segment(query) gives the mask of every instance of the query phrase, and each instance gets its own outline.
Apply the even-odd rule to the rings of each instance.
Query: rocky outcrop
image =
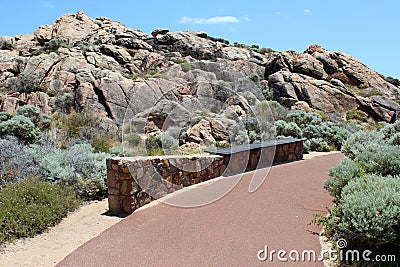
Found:
[[[372,117],[377,120],[393,121],[394,117],[395,111],[400,109],[400,105],[394,101],[398,98],[400,92],[400,88],[386,81],[383,77],[354,58],[341,52],[330,52],[317,45],[312,45],[305,52],[301,54],[293,52],[275,52],[268,61],[266,65],[264,77],[268,80],[269,85],[273,90],[274,98],[290,108],[299,101],[305,101],[311,108],[329,113],[343,114],[350,109],[359,109],[365,111]],[[380,99],[384,99],[383,103]]]
[[[280,71],[271,75],[269,80],[270,86],[273,90],[274,96],[275,99],[279,99],[283,104],[290,107],[294,105],[299,101],[304,101],[312,108],[323,111],[327,113],[339,112],[344,113],[348,110],[358,108],[359,105],[352,96],[341,90],[342,88],[336,86],[326,81],[317,79],[303,74],[293,73],[286,71]]]
[[[210,113],[205,121],[190,126],[186,141],[199,143],[206,139],[212,142],[229,140],[227,129],[247,115],[251,106],[266,97],[276,100],[289,107],[321,111],[343,117],[348,109],[361,109],[377,120],[392,121],[395,111],[400,108],[395,100],[400,96],[400,90],[395,82],[390,83],[374,71],[345,53],[328,51],[317,45],[312,45],[303,54],[290,51],[261,54],[259,50],[243,46],[233,46],[222,40],[213,38],[203,32],[193,31],[170,32],[166,29],[156,29],[150,35],[103,17],[92,19],[80,11],[75,14],[64,15],[52,25],[40,26],[34,33],[1,38],[13,44],[15,50],[0,50],[0,109],[12,112],[20,105],[31,104],[40,107],[42,111],[49,114],[56,110],[54,104],[59,96],[67,93],[73,95],[77,109],[93,112],[109,118],[119,129],[128,120],[147,132],[156,132],[164,127],[160,124],[189,121],[192,116],[206,110]],[[28,82],[34,84],[34,90],[20,90]]]

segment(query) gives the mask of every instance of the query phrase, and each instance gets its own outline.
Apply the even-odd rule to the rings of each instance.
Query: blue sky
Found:
[[[304,51],[310,44],[317,43],[330,50],[345,52],[359,59],[373,69],[384,75],[400,78],[400,36],[399,31],[400,21],[399,17],[400,1],[396,0],[368,0],[360,1],[344,0],[330,1],[320,0],[232,1],[223,0],[183,1],[130,1],[80,0],[8,1],[2,0],[0,22],[0,36],[27,33],[31,33],[40,25],[53,23],[55,19],[66,13],[74,13],[78,10],[82,10],[91,17],[105,16],[122,23],[129,27],[149,33],[156,28],[167,28],[172,31],[193,29],[206,31],[210,36],[221,37],[230,41],[249,44],[255,44],[281,51],[286,50]]]

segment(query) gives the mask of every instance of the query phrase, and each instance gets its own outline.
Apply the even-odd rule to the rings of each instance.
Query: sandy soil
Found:
[[[114,217],[103,215],[108,209],[107,199],[99,202],[92,202],[83,206],[75,212],[66,217],[60,224],[52,228],[47,232],[33,238],[22,240],[17,240],[14,244],[10,244],[0,250],[0,266],[54,266],[81,245],[98,235],[108,228],[122,220],[122,218]],[[304,155],[304,159],[307,160],[316,157],[338,152],[312,152]],[[159,202],[155,201],[141,208],[144,209],[159,204]],[[201,186],[200,184],[194,186]]]
[[[108,209],[107,199],[97,202],[92,202],[83,206],[67,217],[59,224],[51,229],[47,232],[33,238],[17,241],[13,244],[8,245],[0,250],[0,266],[53,266],[59,262],[69,254],[81,245],[99,234],[106,229],[122,220],[121,218],[103,215]]]

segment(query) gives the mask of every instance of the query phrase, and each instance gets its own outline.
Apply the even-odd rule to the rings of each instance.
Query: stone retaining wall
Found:
[[[212,179],[221,176],[226,176],[243,173],[247,171],[269,167],[273,164],[281,163],[291,161],[303,159],[303,140],[298,140],[291,143],[280,144],[275,146],[253,148],[249,150],[230,154],[220,155],[177,156],[111,158],[107,160],[107,178],[109,211],[114,214],[129,214],[138,208],[154,200],[188,186]]]
[[[206,156],[180,156],[144,157],[120,158],[113,158],[107,159],[107,179],[108,193],[109,211],[114,214],[119,214],[124,213],[129,214],[138,208],[154,200],[187,186],[193,185],[214,178],[221,176],[225,170],[224,159],[222,156],[204,155]]]

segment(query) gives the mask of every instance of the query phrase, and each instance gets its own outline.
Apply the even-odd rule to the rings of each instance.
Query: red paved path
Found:
[[[318,236],[312,233],[321,231],[319,227],[310,224],[314,213],[326,214],[326,207],[331,206],[331,199],[323,187],[323,182],[328,178],[327,174],[330,167],[338,164],[343,155],[334,154],[272,167],[268,177],[260,189],[252,194],[248,193],[248,187],[252,174],[246,174],[234,190],[217,202],[198,208],[178,208],[161,204],[138,211],[83,245],[64,259],[58,266],[270,266],[283,265],[276,260],[261,262],[257,260],[257,252],[267,244],[270,250],[310,250],[321,251]],[[300,263],[286,262],[285,266],[323,266],[323,263]]]

